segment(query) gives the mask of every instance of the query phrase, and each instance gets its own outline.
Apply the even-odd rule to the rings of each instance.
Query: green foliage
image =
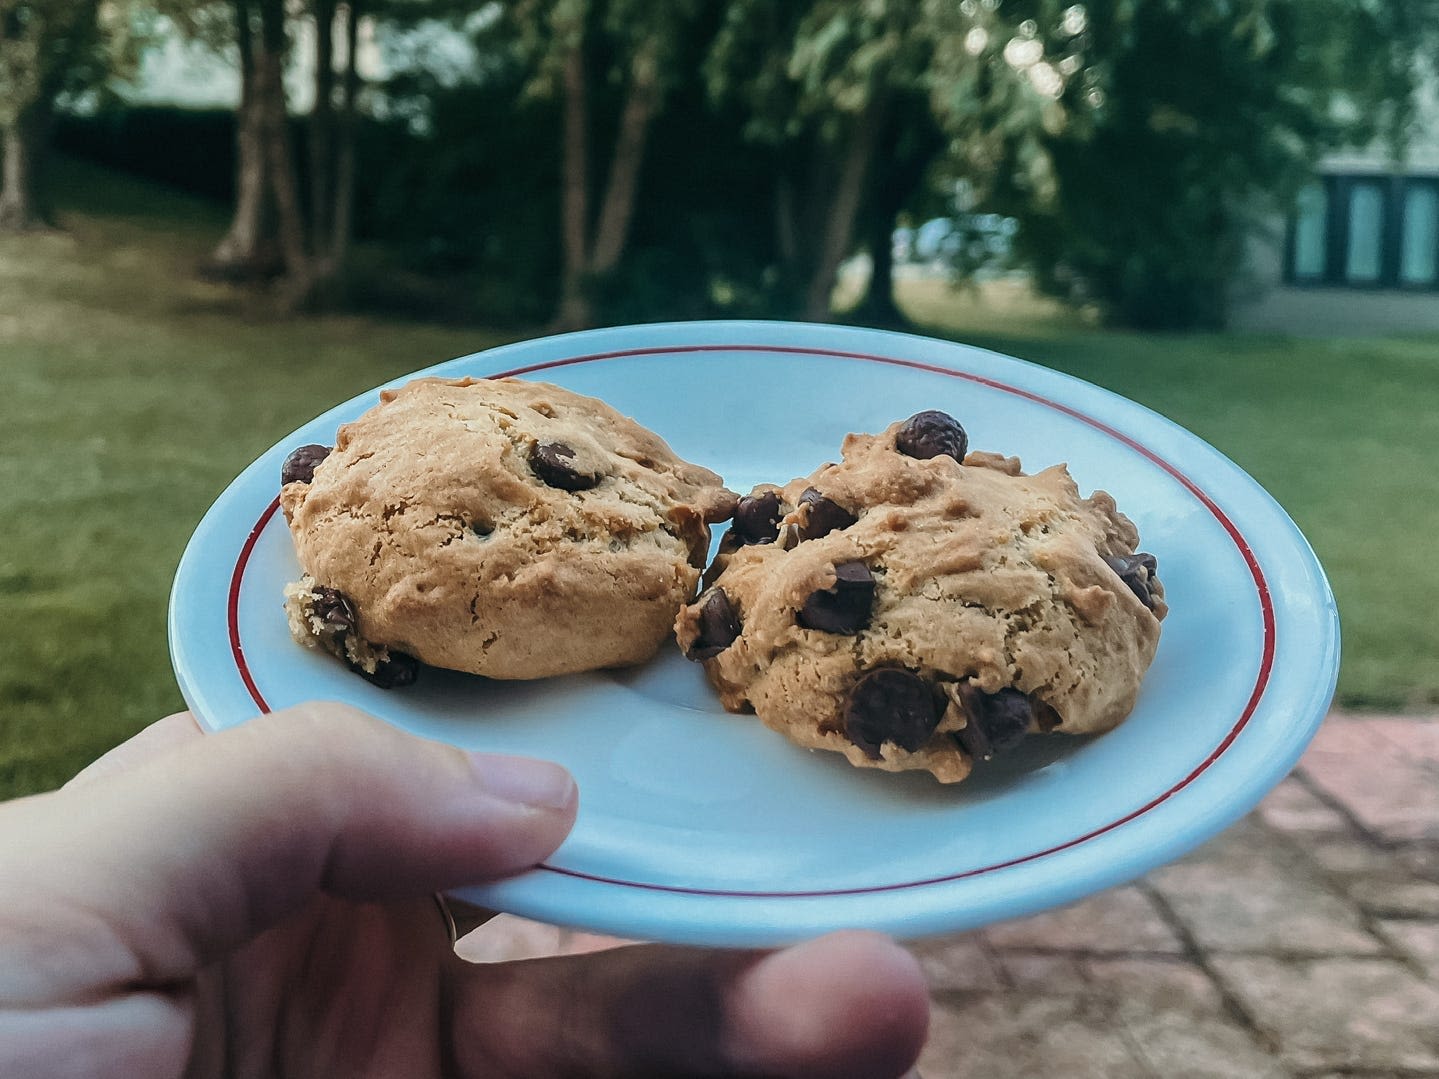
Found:
[[[97,0],[0,0],[0,128],[16,124],[22,113],[39,105],[49,105],[63,92],[88,88],[107,71],[105,43]]]
[[[1140,328],[1220,327],[1241,265],[1246,236],[1267,206],[1284,205],[1325,150],[1403,131],[1413,90],[1415,50],[1422,38],[1401,36],[1402,26],[1417,33],[1427,1],[1372,4],[1359,0],[1253,0],[1247,3],[1108,0],[1086,6],[1088,26],[1078,43],[1088,77],[1071,81],[1060,98],[1073,122],[1045,130],[1036,141],[1002,138],[1003,154],[988,167],[1000,179],[995,204],[1023,220],[1020,244],[1044,289],[1073,300],[1097,304],[1111,321]]]
[[[482,86],[427,87],[427,124],[418,133],[400,121],[361,120],[357,127],[356,237],[386,246],[386,264],[439,282],[431,287],[390,280],[382,270],[356,282],[363,300],[431,317],[473,317],[508,326],[541,322],[553,303],[558,243],[553,208],[557,203],[555,146],[534,140],[534,130],[552,122],[549,105],[532,102],[516,110],[514,81],[495,80]],[[60,116],[54,138],[61,150],[221,202],[234,196],[234,115],[226,110],[197,110],[163,106],[111,106],[92,114]],[[308,163],[303,120],[295,119],[291,127],[302,179]]]
[[[556,125],[552,103],[532,99],[518,102],[518,82],[513,79],[499,79],[434,91],[430,96],[428,123],[421,134],[394,135],[382,167],[359,170],[374,183],[368,192],[362,190],[357,207],[357,228],[360,236],[382,240],[408,269],[461,286],[472,298],[458,308],[467,315],[508,326],[540,323],[550,314],[556,296],[558,273],[558,138],[536,138]]]
[[[54,149],[173,186],[188,193],[220,201],[230,200],[234,192],[235,121],[233,111],[222,109],[193,109],[165,106],[127,106],[110,103],[95,112],[60,114],[56,119],[52,138]]]

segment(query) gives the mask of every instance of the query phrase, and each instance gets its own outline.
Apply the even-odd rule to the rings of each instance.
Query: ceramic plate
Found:
[[[841,438],[932,407],[951,412],[968,428],[972,447],[1020,455],[1028,472],[1065,461],[1084,493],[1106,488],[1141,529],[1142,548],[1157,554],[1171,612],[1135,710],[1124,725],[1103,736],[1034,738],[958,786],[943,787],[928,776],[852,769],[839,755],[802,751],[751,718],[723,713],[700,671],[671,646],[642,668],[509,685],[431,670],[411,689],[383,692],[288,637],[280,590],[300,573],[276,498],[281,460],[298,443],[331,443],[337,426],[376,403],[378,389],[338,406],[284,439],[231,484],[198,526],[176,574],[170,613],[171,653],[184,698],[211,731],[314,697],[346,700],[411,732],[468,747],[557,759],[578,777],[582,807],[572,836],[547,864],[518,878],[457,895],[524,916],[628,937],[726,945],[776,944],[841,927],[869,927],[908,937],[960,930],[1062,904],[1144,873],[1200,844],[1249,810],[1294,764],[1322,718],[1334,689],[1339,656],[1337,611],[1320,566],[1296,526],[1258,484],[1213,448],[1155,413],[1090,384],[988,351],[917,337],[832,326],[720,321],[609,329],[520,343],[443,363],[424,374],[542,378],[605,400],[665,437],[680,455],[713,468],[742,493],[759,481],[784,482],[837,457]]]

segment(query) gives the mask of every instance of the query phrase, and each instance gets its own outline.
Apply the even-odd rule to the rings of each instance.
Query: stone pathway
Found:
[[[1071,907],[973,933],[921,941],[912,946],[930,980],[934,1007],[930,1041],[920,1064],[925,1079],[1208,1079],[1410,1079],[1439,1076],[1439,717],[1330,717],[1296,771],[1250,817],[1180,863]],[[495,959],[606,948],[617,942],[503,916],[461,944],[471,958]]]

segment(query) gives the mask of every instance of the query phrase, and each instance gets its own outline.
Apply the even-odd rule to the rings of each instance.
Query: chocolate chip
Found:
[[[374,671],[370,672],[357,665],[351,667],[368,681],[382,689],[400,688],[411,685],[417,680],[419,668],[418,660],[408,654],[390,649],[388,653],[388,658],[377,663]]]
[[[281,468],[281,482],[283,486],[292,482],[302,482],[307,484],[312,481],[315,467],[331,453],[331,447],[317,444],[309,444],[295,448],[285,459]]]
[[[575,449],[562,442],[535,443],[530,453],[529,462],[536,475],[549,486],[573,492],[592,488],[598,484],[600,476],[579,471],[574,465]]]
[[[702,603],[698,619],[698,633],[687,654],[691,660],[706,660],[712,658],[730,646],[742,631],[742,624],[723,588],[715,588]]]
[[[797,536],[801,541],[819,538],[833,531],[849,527],[857,521],[857,517],[820,493],[816,488],[809,487],[800,495],[800,507],[807,507],[806,523],[798,529]]]
[[[1039,700],[1032,700],[1036,723],[1041,733],[1049,733],[1061,727],[1064,720],[1053,707]]]
[[[880,759],[880,745],[891,741],[907,751],[917,751],[928,742],[941,718],[930,683],[913,672],[896,668],[880,668],[867,673],[855,685],[846,704],[843,720],[845,734],[872,759]]]
[[[1104,556],[1104,560],[1145,606],[1151,610],[1155,608],[1155,599],[1151,582],[1157,578],[1157,558],[1151,554],[1140,552],[1132,555],[1122,556]]]
[[[311,591],[311,609],[314,615],[322,621],[325,629],[337,636],[347,635],[356,631],[358,621],[355,609],[348,597],[338,590],[327,586],[315,585]]]
[[[774,491],[758,495],[741,497],[736,506],[730,531],[742,544],[764,544],[773,542],[779,535],[779,520],[782,515],[782,509],[779,497]]]
[[[838,634],[855,634],[870,624],[876,582],[869,568],[863,562],[853,561],[835,565],[836,581],[832,588],[817,590],[810,595],[796,617],[802,627]]]
[[[966,432],[956,419],[941,411],[928,410],[915,414],[904,421],[896,435],[896,449],[901,453],[916,459],[929,459],[942,455],[947,455],[962,463],[967,451],[968,440]]]
[[[972,758],[989,760],[997,753],[1014,747],[1028,734],[1034,715],[1034,709],[1027,695],[1014,688],[1004,688],[993,694],[986,694],[971,683],[965,682],[958,686],[960,699],[966,715],[967,725],[953,735],[956,741]]]

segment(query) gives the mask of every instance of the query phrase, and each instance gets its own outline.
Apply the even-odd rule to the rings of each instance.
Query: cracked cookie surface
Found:
[[[924,769],[946,783],[961,780],[980,762],[1035,732],[1093,733],[1111,729],[1129,713],[1156,649],[1166,607],[1154,557],[1136,551],[1138,531],[1102,490],[1084,499],[1063,464],[1026,476],[1016,458],[968,451],[962,428],[947,415],[929,412],[892,425],[879,435],[851,434],[843,444],[843,460],[782,486],[763,485],[741,500],[700,598],[680,612],[675,631],[688,656],[701,662],[729,711],[750,711],[801,746],[839,751],[854,765],[895,771]]]
[[[374,675],[375,657],[411,656],[423,663],[503,679],[525,679],[641,663],[667,638],[679,607],[693,596],[709,546],[709,523],[727,518],[735,498],[711,471],[679,459],[662,439],[602,402],[549,384],[519,380],[422,379],[382,393],[380,404],[338,431],[334,447],[297,447],[282,470],[281,504],[306,578],[286,592],[291,628],[297,638],[330,651],[364,675]]]

